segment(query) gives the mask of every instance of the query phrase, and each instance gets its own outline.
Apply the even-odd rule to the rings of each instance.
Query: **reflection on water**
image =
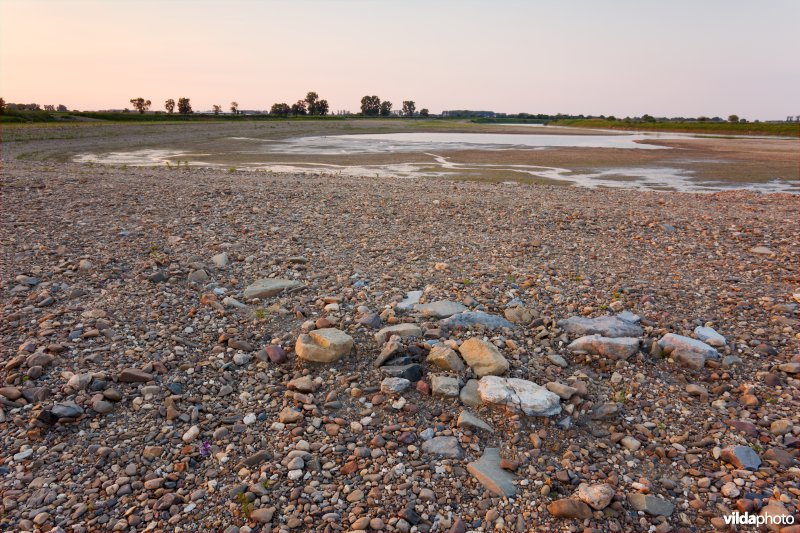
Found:
[[[184,161],[193,166],[226,167],[233,165],[241,169],[310,174],[331,174],[356,177],[363,176],[383,178],[445,177],[506,181],[514,177],[527,181],[547,182],[593,188],[599,187],[697,192],[712,192],[741,188],[765,192],[785,192],[800,193],[800,180],[742,184],[701,179],[688,169],[665,167],[632,167],[585,169],[580,170],[532,165],[515,165],[499,163],[457,163],[434,152],[439,151],[456,151],[460,149],[483,149],[488,153],[510,149],[544,150],[553,147],[617,148],[634,149],[671,149],[646,143],[649,135],[535,135],[447,133],[396,133],[306,137],[282,140],[269,140],[240,137],[227,139],[241,144],[241,149],[233,152],[239,156],[226,160],[226,153],[204,154],[164,149],[153,149],[78,155],[75,161],[134,166],[149,166]],[[269,155],[280,154],[337,156],[343,155],[387,153],[417,153],[417,161],[401,163],[372,165],[360,164],[310,163],[302,160],[277,163],[270,161]],[[248,163],[240,163],[242,154],[247,154]],[[201,159],[212,159],[213,164]]]

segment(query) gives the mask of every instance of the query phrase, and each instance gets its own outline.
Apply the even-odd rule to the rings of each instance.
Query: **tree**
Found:
[[[306,115],[307,113],[306,102],[303,100],[299,100],[291,106],[291,113],[296,116],[301,115]]]
[[[316,104],[315,114],[319,116],[323,116],[328,114],[329,110],[329,105],[326,99],[320,99]]]
[[[291,111],[291,109],[289,105],[285,103],[274,103],[270,110],[270,115],[284,116],[288,116]]]
[[[391,114],[392,105],[393,105],[391,101],[384,101],[380,103],[380,108],[379,112],[381,116],[390,116]]]
[[[361,100],[361,113],[366,116],[377,116],[380,111],[381,102],[378,96],[374,95],[370,96],[366,95]]]
[[[181,97],[178,101],[178,110],[180,114],[189,114],[193,113],[189,98]]]
[[[421,118],[422,117],[429,117],[429,110],[426,108],[422,108],[424,109],[421,109],[419,114]]]
[[[170,98],[171,99],[166,100],[165,103],[165,109],[166,109],[168,113],[172,114],[174,112],[175,106],[175,100]]]
[[[59,104],[56,109],[57,111],[62,112],[67,112],[68,110],[68,109],[65,105],[61,104]]]
[[[219,115],[222,110],[222,106],[220,105],[215,105],[217,104],[213,105],[212,106],[213,113],[216,115]]]
[[[402,114],[407,117],[413,117],[415,112],[415,101],[403,101],[402,110]]]
[[[641,120],[645,122],[656,122],[656,119],[648,114],[644,114],[643,116],[642,114]]]
[[[739,122],[739,118],[738,115],[733,114],[728,117],[728,121],[732,123],[736,123]]]
[[[44,105],[44,110],[47,111],[55,111],[55,106],[53,105]]]
[[[5,98],[0,97],[0,115],[6,114],[5,113],[6,107],[6,103],[4,99]]]
[[[144,114],[150,108],[151,104],[151,100],[146,100],[141,97],[136,98],[131,98],[130,102],[136,110],[138,110],[140,114]]]
[[[232,101],[230,105],[230,109],[231,111],[234,115],[238,115],[239,114],[238,107],[239,106],[238,102],[234,101]]]

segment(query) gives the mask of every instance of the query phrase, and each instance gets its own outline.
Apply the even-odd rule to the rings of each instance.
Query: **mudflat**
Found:
[[[461,531],[483,527],[522,531],[580,527],[584,519],[602,531],[722,528],[720,507],[758,511],[771,497],[770,512],[796,513],[800,502],[796,484],[800,438],[800,295],[799,196],[749,192],[685,193],[532,185],[494,181],[282,173],[196,166],[143,167],[73,163],[76,153],[209,143],[252,127],[252,135],[267,135],[268,123],[90,126],[3,129],[2,199],[0,429],[5,452],[0,468],[5,524],[12,530],[47,524],[64,528],[225,530],[231,526],[289,531],[306,529]],[[789,169],[790,149],[769,140],[708,139],[703,151],[747,165]],[[650,161],[668,151],[565,151],[505,152],[509,160],[595,165]],[[582,339],[575,318],[607,317],[596,324],[610,337],[624,331],[627,340]],[[297,122],[278,135],[310,135],[314,124]],[[460,150],[464,162],[479,161],[483,153]],[[383,128],[365,121],[330,128]],[[297,346],[327,363],[298,358]],[[514,399],[510,383],[526,394]]]

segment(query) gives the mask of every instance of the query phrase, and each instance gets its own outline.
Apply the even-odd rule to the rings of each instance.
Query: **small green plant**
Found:
[[[462,281],[462,284],[467,286],[472,284],[473,282],[472,280],[468,278],[464,278]]]
[[[615,397],[615,401],[618,403],[624,403],[626,398],[626,392],[621,390],[622,391],[618,391]]]
[[[505,280],[509,283],[514,283],[516,282],[516,278],[512,275],[508,275]]]
[[[246,495],[243,491],[238,495],[238,499],[243,515],[249,518],[251,510],[251,507]]]
[[[600,310],[604,310],[608,309],[608,306],[606,304],[602,304],[599,306]]]
[[[257,320],[262,320],[266,319],[269,315],[269,311],[263,308],[258,308],[254,310],[254,315]]]
[[[777,403],[777,399],[772,397],[767,396],[766,398],[765,396],[765,402],[769,404],[773,404]]]
[[[755,452],[760,453],[764,450],[763,449],[758,443],[754,443],[749,446],[755,451]]]
[[[623,296],[622,295],[621,293],[617,291],[618,292],[614,292],[612,295],[614,299],[619,299]]]
[[[235,173],[237,169],[235,167],[231,167],[228,169],[228,173]]]

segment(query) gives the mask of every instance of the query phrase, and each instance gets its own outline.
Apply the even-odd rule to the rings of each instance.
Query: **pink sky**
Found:
[[[202,1],[176,0],[166,1],[0,0],[0,94],[9,102],[64,104],[73,109],[125,108],[132,97],[144,96],[160,109],[167,98],[190,97],[196,111],[237,100],[244,109],[267,109],[275,102],[292,103],[313,89],[330,102],[331,110],[358,110],[361,96],[372,93],[399,106],[407,98],[435,112],[447,109],[477,109],[512,112],[679,116],[736,114],[751,119],[780,119],[800,113],[797,91],[800,86],[800,47],[796,37],[800,3],[795,0],[760,2],[719,0],[654,2],[626,1],[517,2],[507,1],[359,1],[309,0],[263,2],[254,0]]]

